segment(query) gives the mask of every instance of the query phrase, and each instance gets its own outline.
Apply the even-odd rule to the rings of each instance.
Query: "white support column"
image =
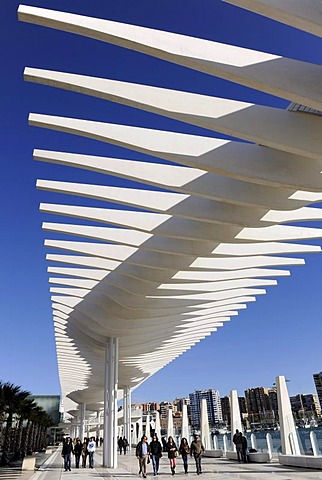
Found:
[[[124,434],[129,443],[130,447],[131,445],[131,390],[129,386],[125,386],[127,387],[124,387],[123,405],[124,413]]]
[[[101,411],[99,410],[97,410],[97,419],[96,434],[96,438],[97,436],[99,440],[100,436],[100,427]]]
[[[251,433],[250,438],[251,444],[251,448],[257,450],[257,441],[256,437],[254,433]]]
[[[204,397],[201,401],[201,439],[204,446],[206,450],[210,450],[209,434],[210,436],[209,428],[209,424],[207,406],[207,401]]]
[[[174,434],[173,423],[173,415],[172,408],[169,408],[168,410],[168,414],[167,431],[167,437],[171,436],[172,438]]]
[[[131,415],[132,410],[131,409],[131,390],[130,386],[126,386],[128,387],[125,387],[124,392],[126,399],[126,414],[125,435],[128,441],[131,449],[131,424],[132,420]]]
[[[157,436],[159,441],[161,441],[161,429],[160,418],[160,414],[157,410],[155,413],[156,417],[155,418],[155,432]]]
[[[148,440],[149,443],[151,441],[150,434],[150,414],[148,413],[146,414],[145,427],[145,435],[147,436]]]
[[[319,447],[318,444],[315,432],[313,431],[311,431],[310,434],[310,439],[312,447],[313,455],[316,456],[320,455]]]
[[[83,438],[81,437],[80,426],[80,418],[78,415],[75,419],[76,424],[75,427],[75,436],[80,438],[83,443]]]
[[[291,408],[291,406],[286,384],[285,377],[283,376],[277,376],[276,379],[277,397],[278,403],[279,417],[281,440],[282,454],[297,455],[301,455],[300,448],[298,439]]]
[[[126,392],[127,387],[124,387],[123,390],[123,436],[128,439],[127,434],[127,419],[128,413],[127,404],[128,400],[127,395],[127,390]]]
[[[231,449],[235,451],[237,449],[236,448],[232,441],[233,436],[235,433],[237,429],[241,432],[243,431],[241,420],[238,398],[237,390],[232,390],[230,393],[230,398],[231,420]]]
[[[181,438],[186,438],[189,444],[190,444],[189,426],[188,421],[187,405],[185,404],[183,404],[182,409],[182,431]]]
[[[76,438],[77,437],[76,424],[75,425],[76,421],[76,419],[74,416],[71,420],[71,425],[70,430],[71,436],[72,438]]]
[[[228,449],[228,443],[227,436],[225,433],[223,436],[223,444],[224,456],[226,456]]]
[[[141,441],[142,435],[143,437],[143,422],[142,415],[141,413],[141,418],[139,418],[139,420],[137,422],[138,427],[137,432],[138,430],[137,438],[137,442]]]
[[[85,426],[86,408],[86,403],[83,403],[79,405],[80,407],[80,426],[79,435],[82,441],[84,440],[85,434]]]
[[[273,444],[272,437],[270,433],[268,433],[266,434],[267,448],[270,460],[272,459],[273,455]]]
[[[109,468],[117,468],[117,402],[118,380],[118,338],[109,337],[107,341],[106,350],[105,373],[104,402],[104,432],[103,455],[103,466],[107,466]]]

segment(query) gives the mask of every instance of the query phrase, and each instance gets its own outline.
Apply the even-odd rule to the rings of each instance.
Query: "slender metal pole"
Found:
[[[124,434],[129,443],[130,447],[131,445],[131,390],[129,386],[125,386],[127,387],[124,387],[124,402],[123,406],[124,410]]]
[[[101,412],[99,409],[97,412],[97,421],[96,432],[96,436],[99,440],[100,436],[100,416]]]
[[[104,386],[104,404],[103,427],[103,466],[108,467],[108,434],[109,428],[108,424],[109,420],[109,401],[108,378],[108,367],[109,345],[109,338],[106,345],[105,357]]]
[[[104,432],[103,455],[103,466],[106,466],[110,468],[117,468],[117,402],[118,380],[118,338],[109,337],[107,341],[106,349],[104,397]]]
[[[123,434],[127,439],[127,429],[128,417],[127,419],[128,411],[127,406],[128,398],[127,391],[127,387],[124,387],[123,390]]]
[[[113,404],[113,446],[112,463],[111,468],[117,468],[117,436],[118,424],[117,411],[118,413],[117,404],[118,382],[118,338],[113,338],[113,363],[112,361],[113,369],[113,390],[112,388],[113,396],[112,400]]]
[[[86,403],[81,403],[80,406],[80,437],[82,441],[83,441],[85,434],[85,426],[86,408]]]

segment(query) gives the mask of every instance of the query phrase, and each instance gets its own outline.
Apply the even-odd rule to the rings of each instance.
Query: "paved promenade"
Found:
[[[190,461],[189,470],[189,474],[185,475],[183,471],[182,460],[178,459],[175,478],[187,479],[194,480],[202,478],[204,480],[314,480],[318,479],[322,480],[322,471],[310,469],[296,469],[288,467],[283,467],[275,462],[268,464],[238,464],[237,462],[220,459],[203,458],[202,465],[204,470],[200,478],[195,472],[193,459]],[[138,470],[138,464],[134,454],[123,455],[118,457],[118,468],[114,470],[101,467],[102,459],[102,452],[100,448],[95,455],[95,461],[96,465],[94,469],[78,469],[72,468],[72,472],[64,472],[59,448],[40,468],[37,472],[27,472],[23,473],[13,472],[9,475],[9,471],[0,473],[0,479],[11,480],[11,479],[24,480],[66,480],[70,479],[89,480],[97,480],[111,478],[116,480],[139,479]],[[168,464],[168,460],[165,455],[161,460],[159,477],[169,480],[172,479],[171,473]],[[154,478],[151,463],[148,467],[148,478]]]

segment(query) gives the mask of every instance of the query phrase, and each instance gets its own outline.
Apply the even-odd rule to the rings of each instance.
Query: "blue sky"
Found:
[[[34,394],[55,394],[60,390],[57,370],[44,242],[52,234],[41,231],[42,221],[65,222],[63,218],[41,214],[38,210],[39,202],[76,203],[74,198],[35,190],[36,178],[43,179],[121,185],[123,181],[89,172],[32,161],[33,148],[49,149],[123,158],[150,160],[147,156],[96,141],[28,126],[27,117],[30,112],[73,117],[212,136],[222,136],[193,126],[79,94],[24,82],[22,75],[25,66],[72,72],[148,84],[285,108],[289,102],[175,65],[90,39],[17,21],[16,11],[20,2],[13,0],[1,0],[0,38],[2,66],[0,80],[1,93],[0,140],[1,164],[1,266],[0,313],[1,325],[0,348],[0,379],[20,385]],[[272,385],[276,375],[284,375],[290,379],[289,390],[291,394],[315,392],[311,374],[322,370],[321,341],[321,298],[322,256],[317,254],[306,256],[307,266],[290,268],[293,276],[279,279],[277,287],[270,287],[266,296],[262,296],[228,324],[158,373],[133,393],[133,401],[170,400],[200,388],[216,388],[224,396],[234,387],[241,395],[245,388]],[[322,64],[322,40],[234,7],[217,0],[116,0],[50,0],[30,1],[24,4],[141,25],[237,45],[315,63]],[[104,206],[101,202],[91,201],[91,205]],[[77,197],[77,205],[83,200]]]

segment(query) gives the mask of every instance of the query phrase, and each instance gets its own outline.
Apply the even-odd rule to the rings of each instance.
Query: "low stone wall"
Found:
[[[266,451],[265,453],[259,452],[252,452],[254,453],[249,453],[247,454],[248,460],[252,463],[265,463],[270,462],[270,458],[268,453]],[[237,460],[238,459],[236,451],[228,450],[226,453],[226,458],[230,460]]]
[[[253,453],[248,453],[248,458],[250,462],[259,463],[265,463],[270,462],[270,457],[268,453],[256,452],[251,452]]]
[[[279,458],[279,464],[283,465],[306,468],[322,469],[322,455],[317,456],[305,455],[288,455],[280,454],[278,458]]]
[[[204,458],[205,457],[219,458],[223,456],[223,450],[221,449],[217,449],[213,450],[205,450],[205,452],[203,454]]]
[[[36,457],[34,456],[25,456],[22,463],[22,470],[25,471],[34,471],[35,469],[36,461]]]
[[[232,450],[227,450],[226,453],[226,458],[230,460],[236,460],[238,459],[237,454],[237,452]]]

